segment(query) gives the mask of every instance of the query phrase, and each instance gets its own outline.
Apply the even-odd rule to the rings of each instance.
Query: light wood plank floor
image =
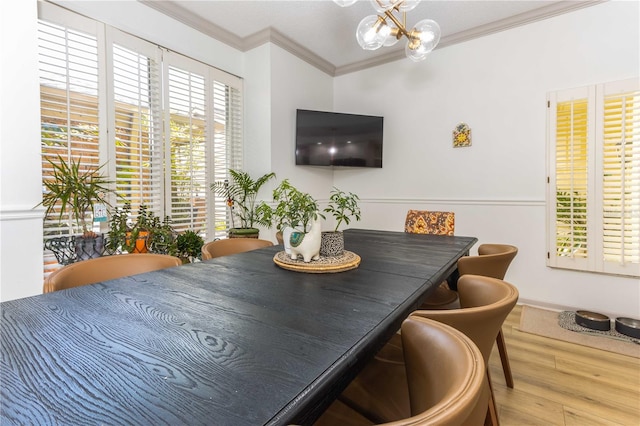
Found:
[[[522,306],[518,305],[506,319],[503,330],[514,380],[514,390],[506,387],[499,356],[495,346],[490,361],[490,372],[497,402],[501,426],[550,425],[584,426],[597,425],[619,425],[640,426],[640,359],[635,358],[518,331]]]

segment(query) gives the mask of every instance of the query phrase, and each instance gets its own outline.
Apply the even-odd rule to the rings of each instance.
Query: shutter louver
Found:
[[[161,215],[162,209],[163,160],[160,81],[160,65],[155,59],[114,44],[113,51],[114,104],[111,108],[114,112],[115,122],[116,190],[119,196],[116,204],[121,206],[126,202],[130,202],[134,213],[139,205],[144,204],[157,215]]]
[[[622,265],[630,263],[640,264],[640,92],[636,91],[623,94],[604,97],[603,144],[603,249],[604,261]]]

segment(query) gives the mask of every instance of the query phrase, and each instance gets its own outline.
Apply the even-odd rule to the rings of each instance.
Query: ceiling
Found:
[[[173,1],[151,0],[138,0],[143,3],[239,50],[246,51],[267,42],[275,43],[331,75],[338,75],[403,58],[406,39],[402,39],[394,47],[384,47],[375,51],[362,51],[355,38],[355,32],[360,20],[366,16],[376,14],[369,0],[360,0],[350,7],[342,8],[330,0],[224,0],[202,1],[179,0]],[[538,0],[423,0],[414,10],[407,13],[407,26],[411,27],[420,20],[428,18],[437,21],[441,28],[442,35],[439,47],[449,45],[599,3],[600,0],[569,0],[560,1]]]

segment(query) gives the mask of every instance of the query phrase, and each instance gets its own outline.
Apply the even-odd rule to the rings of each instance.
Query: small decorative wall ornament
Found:
[[[466,147],[471,146],[471,130],[466,123],[459,123],[453,131],[453,147]]]

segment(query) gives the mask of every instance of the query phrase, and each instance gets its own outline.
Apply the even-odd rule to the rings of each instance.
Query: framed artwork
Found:
[[[466,147],[471,146],[471,130],[466,123],[459,123],[453,131],[453,147]]]

